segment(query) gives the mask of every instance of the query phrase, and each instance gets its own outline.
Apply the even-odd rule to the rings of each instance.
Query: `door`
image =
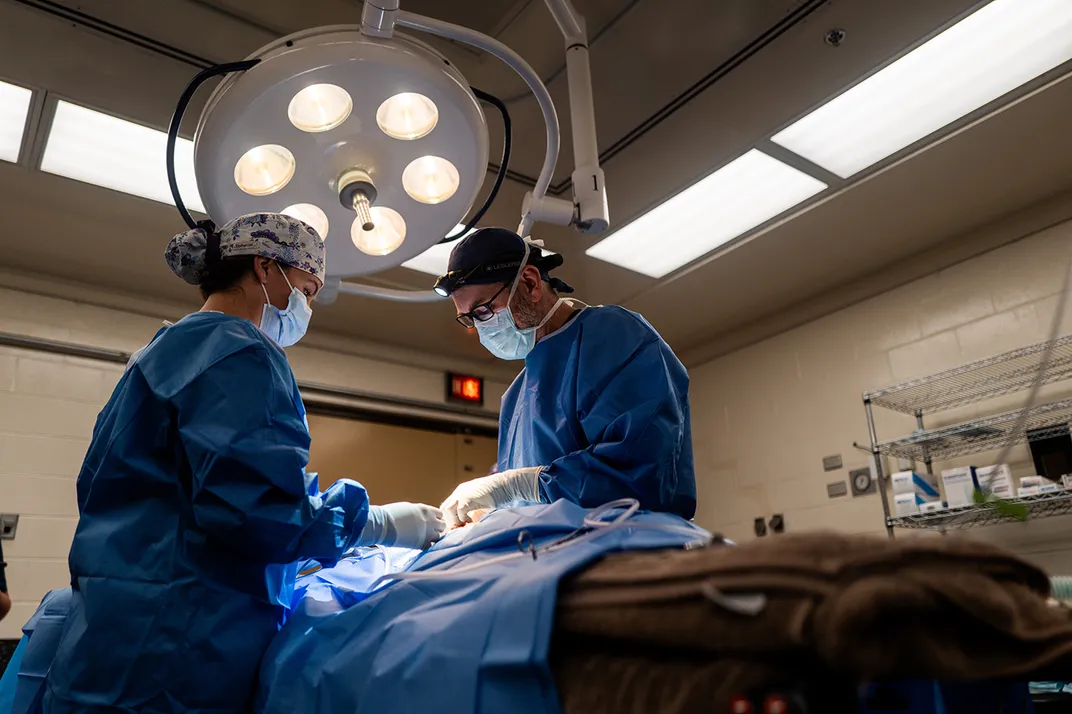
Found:
[[[438,506],[459,482],[485,475],[496,459],[496,439],[397,426],[337,417],[311,414],[308,418],[312,438],[309,471],[318,472],[321,490],[340,478],[349,478],[362,483],[368,491],[371,504],[381,504],[399,501],[418,502]]]

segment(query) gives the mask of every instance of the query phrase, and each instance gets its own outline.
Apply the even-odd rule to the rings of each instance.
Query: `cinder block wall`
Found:
[[[788,532],[828,527],[852,533],[884,533],[879,496],[830,499],[825,488],[828,482],[848,479],[849,469],[866,466],[868,455],[854,448],[852,442],[869,443],[861,393],[1046,339],[1057,304],[1057,295],[1072,253],[1072,224],[1067,222],[728,355],[691,370],[693,427],[699,486],[699,523],[742,541],[753,537],[753,518],[784,513]],[[1018,550],[1053,571],[1072,573],[1072,518],[1058,518],[970,531],[969,537],[990,539]],[[927,428],[1018,407],[1026,395],[1018,394],[929,418]],[[916,427],[913,419],[876,408],[880,440],[906,435]],[[1035,473],[1026,446],[1014,450],[1011,462],[1017,476]],[[987,465],[996,454],[991,453],[935,465]],[[846,468],[830,473],[823,472],[823,456],[841,454]],[[1072,395],[1072,383],[1046,388],[1043,399]],[[1072,305],[1066,311],[1061,333],[1072,332]]]
[[[0,637],[13,637],[35,608],[38,600],[47,590],[64,584],[68,579],[66,558],[77,519],[75,480],[98,412],[121,375],[122,367],[38,353],[0,348],[0,511],[20,514],[17,539],[3,544],[9,588],[13,601],[12,613],[0,624]]]

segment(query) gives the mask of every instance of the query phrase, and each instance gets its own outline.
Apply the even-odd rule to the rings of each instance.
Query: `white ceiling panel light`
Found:
[[[825,183],[757,150],[753,149],[644,214],[587,250],[587,255],[654,278],[660,278],[742,235],[824,190]]]
[[[43,171],[164,203],[173,205],[165,168],[166,133],[64,101],[59,101],[47,140],[41,166]],[[176,145],[176,176],[183,199],[190,209],[204,213],[194,176],[192,141],[180,138]]]
[[[995,0],[773,136],[773,141],[846,179],[899,151],[1046,72],[1072,59],[1072,3],[1068,0]]]
[[[0,82],[0,161],[17,162],[25,128],[27,116],[32,96],[31,90],[4,82]]]
[[[448,243],[438,243],[415,257],[402,263],[403,267],[438,277],[446,273],[450,254],[453,249],[463,237],[467,237],[468,233]],[[451,236],[463,229],[465,225],[457,225],[451,232]]]
[[[476,227],[467,233],[448,243],[438,243],[417,256],[402,263],[402,266],[413,270],[438,277],[443,275],[447,272],[450,254],[459,241],[478,229]],[[451,232],[452,236],[463,229],[464,225],[459,224]],[[544,256],[554,255],[553,251],[541,249]]]

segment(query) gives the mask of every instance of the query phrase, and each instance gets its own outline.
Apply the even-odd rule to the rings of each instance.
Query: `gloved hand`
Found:
[[[513,501],[541,502],[539,476],[544,467],[532,467],[505,471],[468,481],[458,485],[440,508],[449,527],[453,527],[471,521],[470,512],[481,509],[490,510]]]
[[[368,520],[356,545],[362,546],[373,545],[393,546],[407,548],[425,549],[439,540],[446,527],[441,511],[428,505],[405,502],[399,502],[380,506],[370,506]]]

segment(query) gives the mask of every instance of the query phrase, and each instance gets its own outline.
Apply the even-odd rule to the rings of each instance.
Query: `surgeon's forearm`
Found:
[[[361,547],[365,547],[385,542],[388,536],[389,519],[383,508],[379,506],[369,505],[367,521],[360,531],[359,536],[354,545]]]
[[[541,473],[540,480],[541,500],[550,503],[560,499],[566,499],[586,508],[595,508],[615,499],[634,498],[644,503],[645,499],[636,482],[650,480],[656,473],[655,463],[623,466],[612,466],[611,463],[624,464],[620,458],[610,462],[600,457],[598,446],[572,453],[555,460]]]
[[[505,492],[509,494],[508,500],[522,501],[536,503],[543,501],[540,476],[545,467],[541,466],[515,469],[499,473],[503,479]]]
[[[366,490],[358,483],[345,478],[332,483],[320,496],[321,506],[314,517],[315,521],[303,537],[300,547],[303,556],[316,558],[325,563],[336,560],[346,551],[355,546],[368,521],[370,507]]]

